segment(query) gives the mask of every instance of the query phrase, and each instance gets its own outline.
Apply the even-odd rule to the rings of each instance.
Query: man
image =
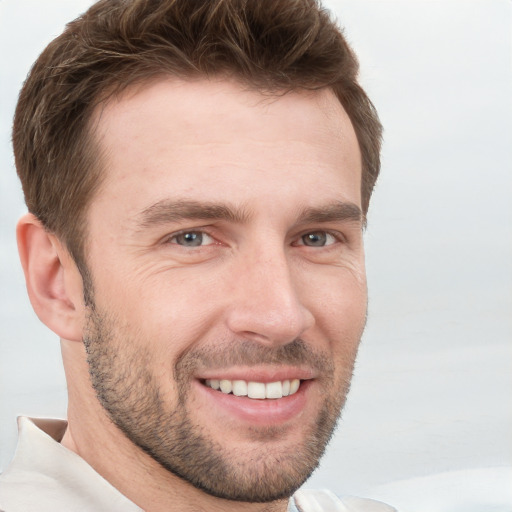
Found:
[[[18,244],[31,302],[40,319],[60,337],[69,393],[68,422],[20,419],[20,442],[14,461],[0,479],[0,507],[8,512],[36,510],[181,511],[392,510],[387,506],[351,497],[341,501],[329,493],[296,492],[318,464],[344,403],[365,318],[367,300],[362,231],[371,193],[378,174],[381,127],[372,105],[356,81],[357,61],[330,16],[313,1],[169,0],[101,0],[75,21],[40,55],[21,92],[14,121],[13,140],[16,162],[29,211],[18,223]]]

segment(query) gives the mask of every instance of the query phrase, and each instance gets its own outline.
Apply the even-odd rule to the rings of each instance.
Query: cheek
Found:
[[[114,312],[118,318],[123,319],[127,323],[138,326],[143,330],[151,329],[154,333],[164,337],[188,325],[188,329],[200,329],[204,319],[210,315],[214,301],[210,300],[215,292],[214,277],[201,275],[197,272],[189,272],[193,269],[176,269],[160,268],[151,272],[135,271],[128,272],[124,277],[121,273],[109,276],[105,275],[100,286],[95,285],[95,300],[98,305],[107,310]]]
[[[344,273],[335,278],[333,277],[326,282],[321,300],[317,304],[315,315],[316,321],[316,327],[327,344],[330,353],[333,359],[338,377],[344,386],[350,381],[354,362],[366,321],[367,301],[366,280],[362,277],[354,278],[352,273]]]
[[[364,268],[357,272],[353,269],[335,269],[320,278],[315,279],[315,286],[316,292],[312,296],[312,307],[315,313],[317,324],[329,331],[329,337],[334,339],[352,337],[360,338],[366,320],[367,300],[367,289]]]

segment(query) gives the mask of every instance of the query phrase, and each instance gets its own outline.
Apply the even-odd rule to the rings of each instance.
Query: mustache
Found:
[[[202,369],[220,369],[231,366],[281,365],[300,366],[306,366],[324,374],[334,372],[334,364],[331,358],[320,351],[313,349],[301,339],[296,339],[287,344],[274,347],[265,346],[249,340],[240,340],[212,347],[205,347],[194,349],[181,355],[178,359],[175,366],[176,376],[188,375]]]

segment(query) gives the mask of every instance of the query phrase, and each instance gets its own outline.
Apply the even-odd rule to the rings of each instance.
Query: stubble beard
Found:
[[[173,408],[164,398],[156,377],[152,372],[155,361],[147,349],[132,347],[146,347],[144,343],[135,343],[125,335],[121,337],[115,320],[101,313],[91,305],[84,343],[87,353],[91,381],[100,402],[115,425],[136,445],[168,471],[210,495],[229,500],[248,502],[269,502],[290,497],[307,479],[315,469],[334,431],[349,388],[355,354],[349,356],[342,375],[336,376],[333,362],[327,355],[312,351],[301,339],[277,348],[269,348],[244,340],[231,344],[223,349],[192,350],[182,355],[175,364],[174,370],[177,398]],[[279,427],[256,428],[250,433],[253,448],[240,453],[211,439],[202,426],[193,422],[187,408],[191,406],[188,395],[194,370],[201,365],[212,366],[216,361],[220,364],[228,362],[252,365],[259,363],[272,364],[308,364],[318,370],[322,376],[325,398],[317,418],[307,429],[302,442],[285,451],[276,450],[276,442],[283,433]]]

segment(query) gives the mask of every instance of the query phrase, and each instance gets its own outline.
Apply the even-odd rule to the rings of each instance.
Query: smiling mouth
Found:
[[[278,399],[295,394],[299,389],[301,384],[301,380],[297,379],[286,380],[267,383],[251,381],[221,379],[223,380],[211,379],[207,379],[203,382],[206,386],[226,394],[232,394],[236,396],[259,400],[268,399]]]

